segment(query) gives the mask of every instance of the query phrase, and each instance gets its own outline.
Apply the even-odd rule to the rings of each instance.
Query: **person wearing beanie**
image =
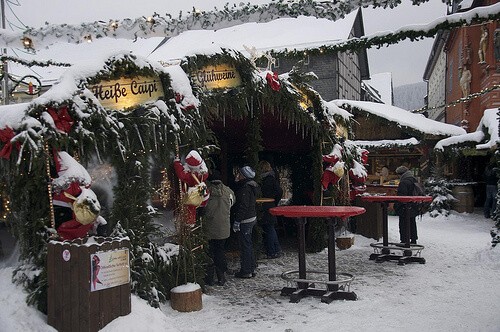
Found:
[[[263,237],[267,258],[277,258],[281,256],[281,248],[277,234],[275,229],[275,225],[277,221],[277,217],[269,213],[269,209],[277,206],[282,198],[283,193],[278,179],[270,163],[265,160],[259,161],[259,167],[261,179],[261,189],[263,197],[272,199],[272,202],[263,202],[262,207],[263,213],[259,224],[262,228],[263,232]]]
[[[203,210],[203,221],[202,228],[208,240],[208,256],[212,259],[212,263],[207,266],[206,270],[205,283],[208,285],[214,285],[214,271],[218,279],[217,284],[222,287],[226,281],[225,273],[228,269],[225,251],[225,243],[230,234],[230,210],[235,201],[235,196],[233,191],[222,182],[222,176],[218,170],[213,170],[209,175],[207,184],[210,195],[206,205]]]
[[[407,243],[409,240],[411,244],[416,244],[418,237],[417,235],[416,214],[410,211],[410,239],[408,239],[407,240],[406,227],[405,204],[409,203],[405,203],[395,202],[394,205],[394,209],[396,213],[399,217],[399,223],[400,243]],[[400,180],[397,191],[397,196],[413,196],[415,184],[417,181],[412,172],[406,166],[402,165],[396,169],[396,174],[400,175]]]
[[[396,169],[396,174],[401,175],[405,173],[409,170],[406,166],[402,165],[397,168]]]
[[[249,166],[245,166],[240,168],[235,178],[236,184],[235,194],[236,200],[234,207],[234,214],[233,231],[239,233],[240,259],[240,270],[234,274],[236,278],[251,278],[255,276],[255,272],[256,264],[254,254],[252,238],[252,232],[257,220],[256,205],[256,200],[260,195],[260,187],[254,179],[255,175],[255,171]]]

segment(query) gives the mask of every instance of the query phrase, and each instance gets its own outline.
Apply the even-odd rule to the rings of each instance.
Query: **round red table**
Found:
[[[425,263],[425,259],[421,257],[417,257],[404,255],[397,255],[389,254],[387,247],[390,247],[388,236],[388,207],[389,203],[394,203],[398,202],[403,203],[427,203],[433,200],[433,196],[404,196],[382,195],[360,195],[360,199],[367,202],[380,203],[382,207],[383,219],[383,240],[382,245],[383,249],[382,254],[372,254],[369,259],[377,259],[377,262],[388,260],[398,260],[402,266],[407,262],[414,262]],[[405,231],[407,235],[407,243],[402,247],[412,249],[417,246],[410,244],[410,217],[409,212],[405,205],[403,205],[404,208],[406,221],[405,226]],[[418,247],[423,249],[423,245]]]
[[[299,278],[305,280],[307,275],[305,256],[305,226],[308,217],[315,218],[328,218],[328,269],[329,281],[337,281],[335,257],[335,225],[336,221],[345,219],[352,216],[359,215],[365,212],[365,208],[352,206],[280,206],[269,209],[270,213],[277,216],[282,216],[296,219],[298,226],[298,234],[299,248],[298,252],[299,268]],[[316,290],[308,291],[309,283],[300,282],[298,285],[299,290],[292,289],[285,287],[282,291],[282,295],[291,295],[290,302],[298,302],[304,295],[324,295],[321,301],[329,303],[335,299],[346,299],[353,300],[357,299],[356,295],[352,292],[338,292],[338,284],[332,284],[327,286],[328,291],[323,293]]]

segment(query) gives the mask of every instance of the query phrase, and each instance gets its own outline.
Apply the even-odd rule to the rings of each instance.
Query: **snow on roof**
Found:
[[[371,79],[363,81],[370,86],[378,91],[381,97],[381,100],[386,104],[391,105],[393,104],[392,91],[393,93],[392,74],[393,73],[387,72],[381,73],[371,75]]]
[[[286,18],[278,19],[265,23],[248,23],[218,30],[198,30],[186,31],[175,37],[171,38],[152,54],[151,58],[162,60],[180,59],[186,56],[197,54],[213,54],[220,53],[222,48],[234,49],[246,53],[244,46],[253,47],[260,51],[302,50],[335,44],[347,40],[353,27],[357,11],[349,13],[344,19],[334,21],[312,17],[300,16],[296,18]]]
[[[352,141],[355,145],[366,148],[377,148],[386,147],[403,146],[418,145],[420,141],[413,137],[408,139],[385,140],[366,141],[364,140],[356,140]]]
[[[353,115],[347,111],[339,107],[334,103],[336,102],[330,101],[331,102],[322,101],[323,106],[327,109],[328,115],[338,115],[345,119],[347,121],[351,120],[350,119]]]
[[[394,106],[383,104],[363,101],[341,100],[334,100],[333,102],[340,108],[346,104],[385,119],[416,130],[423,133],[433,135],[440,135],[453,136],[465,134],[466,132],[463,128],[453,125],[444,123],[429,119],[420,114],[416,114]]]
[[[54,44],[47,48],[39,50],[35,54],[27,53],[20,54],[22,58],[28,61],[46,61],[50,60],[56,63],[77,64],[94,63],[98,62],[100,64],[111,56],[117,53],[127,53],[132,52],[143,57],[147,57],[163,39],[162,37],[143,39],[140,38],[135,41],[124,39],[105,38],[97,39],[90,43],[73,44],[64,42]],[[32,67],[32,69],[14,62],[9,64],[9,71],[13,74],[20,77],[27,75],[35,75],[41,79],[43,83],[51,84],[65,73],[68,67],[48,66],[50,67]]]
[[[436,150],[443,150],[447,147],[467,142],[474,142],[479,143],[483,141],[486,136],[485,131],[489,134],[489,140],[484,143],[476,145],[476,149],[480,150],[483,149],[489,149],[495,146],[499,141],[499,130],[498,132],[499,122],[497,114],[500,109],[486,109],[475,132],[465,134],[448,138],[438,141],[435,147]]]
[[[34,127],[40,125],[40,122],[34,118],[27,116],[25,112],[28,108],[29,103],[19,103],[21,104],[4,105],[0,106],[0,130],[8,127],[12,129],[17,130],[26,125],[29,127]]]

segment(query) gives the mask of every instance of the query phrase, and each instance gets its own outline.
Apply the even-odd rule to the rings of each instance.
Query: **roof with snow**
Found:
[[[312,17],[300,16],[296,18],[286,18],[278,19],[265,23],[248,23],[218,30],[200,30],[186,31],[175,37],[171,38],[157,50],[153,53],[152,58],[160,60],[176,59],[200,53],[207,54],[220,52],[220,48],[234,49],[245,53],[244,46],[253,47],[260,51],[269,51],[304,50],[338,43],[348,39],[353,27],[357,11],[353,11],[343,19],[334,21]]]
[[[36,54],[25,53],[20,56],[28,61],[50,61],[58,63],[75,64],[92,62],[96,59],[105,59],[118,52],[128,51],[147,58],[151,61],[170,61],[200,54],[211,55],[222,53],[225,48],[239,51],[248,56],[245,46],[255,49],[259,52],[272,51],[301,50],[312,49],[339,43],[349,39],[358,11],[354,11],[342,19],[334,21],[312,17],[300,16],[296,18],[286,18],[278,19],[265,23],[248,23],[218,30],[193,30],[184,32],[177,36],[167,39],[162,37],[140,38],[135,40],[108,38],[98,38],[89,43],[72,44],[67,42],[55,43],[44,49],[38,50]],[[14,63],[9,67],[11,73],[19,77],[36,74],[42,81],[44,85],[52,83],[60,77],[67,68],[54,66],[28,68],[22,65]]]
[[[477,150],[490,149],[495,147],[499,141],[499,122],[498,115],[499,109],[486,109],[475,132],[463,134],[458,136],[451,137],[441,140],[436,144],[435,149],[442,151],[449,147],[456,147],[468,143],[479,143],[474,145]]]
[[[436,136],[453,136],[466,134],[466,132],[463,128],[453,125],[444,123],[429,119],[422,115],[409,112],[409,111],[394,106],[383,104],[363,101],[341,100],[334,100],[333,102],[339,107],[344,109],[353,108],[366,112],[395,123],[401,127],[407,127],[424,134]]]

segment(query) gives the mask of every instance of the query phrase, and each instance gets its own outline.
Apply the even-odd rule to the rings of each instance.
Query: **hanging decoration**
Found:
[[[321,180],[322,188],[323,190],[327,190],[330,185],[337,185],[340,180],[344,174],[344,168],[345,164],[342,160],[342,153],[343,149],[340,144],[335,144],[331,152],[327,155],[323,155],[322,159],[324,163],[327,163],[327,165],[323,172]]]
[[[278,74],[277,72],[271,73],[272,72],[268,72],[266,75],[266,80],[271,89],[275,91],[280,91],[281,87],[281,85],[279,81]]]
[[[5,129],[0,129],[0,141],[5,144],[4,145],[0,151],[0,157],[6,159],[10,159],[10,157],[13,147],[12,139],[14,138],[15,134],[12,128],[8,127],[3,128]],[[20,144],[21,143],[17,142],[16,141],[15,145],[19,150]]]
[[[413,110],[409,112],[416,113],[422,113],[426,111],[444,108],[454,107],[460,104],[466,103],[465,104],[469,103],[474,99],[500,88],[500,84],[495,84],[491,86],[484,89],[479,92],[469,94],[467,97],[463,97],[447,104],[445,104],[433,107],[427,107],[425,106],[419,109]]]
[[[64,240],[70,240],[85,237],[92,228],[97,224],[106,224],[105,220],[99,216],[100,208],[100,204],[95,194],[90,188],[91,180],[90,176],[85,169],[73,158],[66,152],[61,151],[59,152],[54,152],[54,158],[55,168],[57,176],[51,181],[52,201],[54,212],[54,226],[59,237]]]
[[[169,13],[162,17],[156,13],[150,17],[141,17],[134,19],[110,20],[109,24],[105,24],[101,21],[76,25],[63,24],[59,25],[48,24],[40,29],[28,28],[22,35],[10,32],[6,33],[0,33],[0,47],[18,46],[20,40],[28,50],[38,49],[48,46],[63,35],[68,43],[81,43],[83,39],[90,40],[104,37],[130,39],[157,37],[173,37],[184,31],[206,29],[217,30],[244,23],[255,22],[260,22],[264,23],[275,19],[290,17],[294,18],[303,15],[327,19],[335,21],[341,18],[360,7],[395,7],[402,1],[368,0],[349,2],[302,0],[294,1],[278,0],[263,5],[241,4],[239,6],[227,4],[220,10],[216,8],[212,11],[199,11],[195,9],[185,15],[180,14],[178,18],[174,18]],[[406,27],[385,35],[376,34],[370,37],[352,39],[336,46],[336,51],[342,51],[394,44],[408,38],[413,41],[422,38],[434,36],[438,30],[447,30],[460,26],[480,23],[500,19],[500,3],[488,6],[478,7],[464,13],[453,14],[436,20],[419,29],[414,25]],[[415,0],[412,5],[418,5],[428,0]],[[333,50],[328,48],[322,48],[323,52]]]

